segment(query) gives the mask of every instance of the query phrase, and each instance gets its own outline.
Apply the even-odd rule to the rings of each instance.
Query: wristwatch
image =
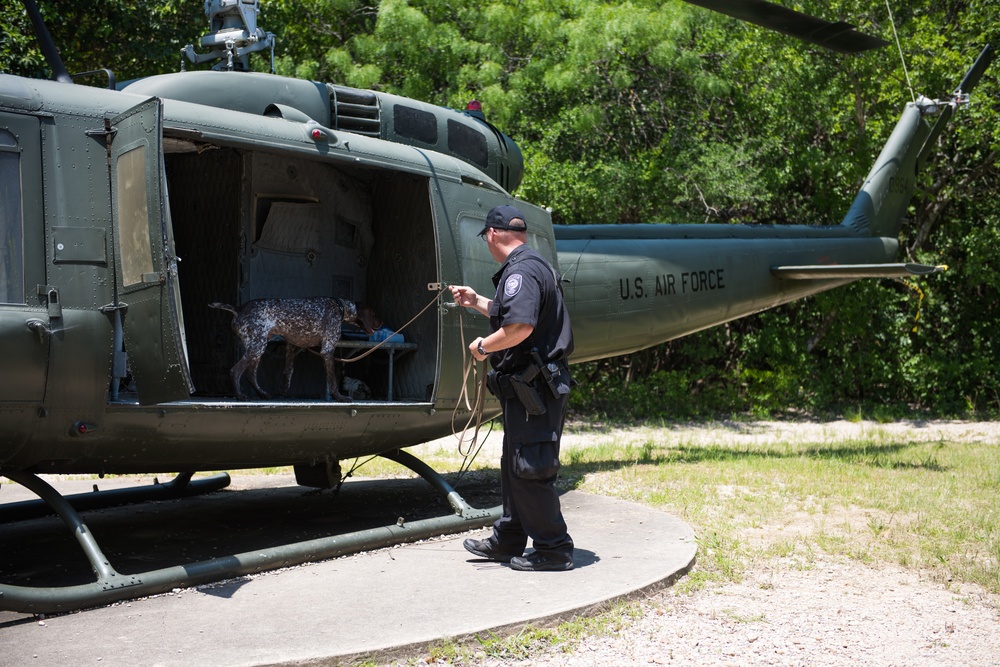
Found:
[[[484,349],[482,340],[481,339],[478,343],[477,348],[478,353],[483,356],[487,356],[488,353]]]

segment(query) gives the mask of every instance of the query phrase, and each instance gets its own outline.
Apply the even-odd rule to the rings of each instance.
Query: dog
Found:
[[[208,304],[210,308],[228,311],[235,315],[232,328],[242,342],[245,350],[243,356],[231,369],[231,376],[237,399],[247,400],[241,389],[241,378],[248,370],[250,384],[265,400],[272,397],[258,385],[257,368],[269,341],[274,336],[281,336],[287,343],[282,395],[287,395],[290,388],[295,357],[301,350],[319,346],[319,355],[323,358],[326,375],[326,400],[347,401],[351,399],[341,394],[335,372],[334,351],[340,340],[344,323],[355,324],[369,334],[381,326],[381,322],[370,306],[342,299],[323,297],[303,298],[262,298],[249,301],[237,308],[227,304],[216,302]]]

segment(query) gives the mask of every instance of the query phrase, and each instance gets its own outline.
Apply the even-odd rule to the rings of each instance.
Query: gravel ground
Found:
[[[922,577],[920,573],[891,566],[871,567],[852,561],[819,557],[804,568],[798,561],[775,559],[747,573],[742,582],[704,587],[691,594],[668,589],[639,602],[639,614],[624,620],[624,626],[610,634],[598,634],[584,638],[568,649],[557,647],[541,650],[525,660],[493,659],[480,652],[474,663],[488,667],[650,665],[740,666],[744,665],[845,666],[1000,666],[1000,599],[977,586],[939,583]],[[945,422],[876,424],[869,422],[785,423],[757,422],[669,428],[613,430],[598,436],[642,442],[652,436],[675,438],[691,443],[700,441],[746,443],[762,439],[773,442],[786,438],[816,442],[880,434],[900,438],[998,442],[1000,423]],[[592,444],[593,435],[569,433],[564,438],[565,447]]]
[[[764,570],[748,573],[743,582],[701,590],[689,595],[666,591],[640,603],[641,614],[610,636],[593,636],[583,639],[569,651],[547,650],[522,661],[494,660],[480,656],[480,665],[592,667],[618,665],[738,666],[747,665],[816,666],[909,666],[913,665],[986,666],[1000,665],[1000,623],[995,601],[977,587],[948,590],[941,585],[922,581],[918,574],[896,568],[872,568],[852,563],[821,560],[808,570],[796,569],[793,564],[776,562]]]

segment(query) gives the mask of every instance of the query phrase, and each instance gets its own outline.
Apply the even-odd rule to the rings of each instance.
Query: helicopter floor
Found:
[[[256,407],[288,406],[292,407],[313,406],[327,406],[333,408],[359,406],[374,406],[411,407],[430,408],[434,404],[427,402],[397,400],[393,401],[383,400],[361,400],[341,402],[316,399],[311,400],[295,399],[284,399],[245,401],[230,399],[213,399],[207,400],[189,399],[191,400],[173,402],[169,405],[218,405]]]
[[[175,401],[156,405],[169,406],[242,407],[249,408],[272,408],[276,406],[287,407],[314,407],[323,406],[331,408],[348,408],[360,406],[390,406],[394,408],[413,408],[428,409],[433,407],[433,403],[423,401],[393,400],[394,401],[368,399],[342,402],[319,399],[278,399],[256,400],[241,400],[225,397],[211,397],[199,398],[195,397],[187,400]],[[140,405],[137,399],[131,400],[119,400],[113,405]]]
[[[11,612],[0,612],[0,653],[15,664],[70,664],[85,656],[102,659],[102,664],[237,665],[344,663],[368,655],[387,660],[447,638],[467,639],[491,630],[501,633],[601,609],[610,602],[669,584],[693,565],[696,548],[692,529],[670,515],[630,503],[571,490],[563,496],[563,510],[577,546],[575,570],[565,573],[524,573],[471,557],[460,545],[464,537],[488,535],[485,529],[354,555],[65,615],[40,618]],[[334,525],[385,519],[387,513],[413,517],[417,511],[441,512],[441,498],[421,480],[348,481],[336,501],[330,493],[305,493],[289,475],[235,475],[230,490],[182,501],[110,510],[86,519],[102,537],[123,528],[115,546],[144,569],[178,554],[211,553],[234,545],[296,537]],[[498,499],[496,471],[484,471],[456,487],[473,505],[486,506]],[[67,480],[58,484],[64,493],[88,489],[94,480]],[[20,548],[21,539],[6,534],[3,544]],[[31,568],[30,559],[21,556],[19,568]],[[64,547],[46,544],[57,558]],[[9,573],[12,563],[7,556],[0,570]],[[31,576],[43,576],[37,563]]]

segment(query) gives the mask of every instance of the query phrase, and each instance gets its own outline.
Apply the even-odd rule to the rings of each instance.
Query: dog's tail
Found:
[[[214,302],[206,305],[210,308],[228,311],[234,315],[238,315],[238,312],[233,306],[219,302]]]

